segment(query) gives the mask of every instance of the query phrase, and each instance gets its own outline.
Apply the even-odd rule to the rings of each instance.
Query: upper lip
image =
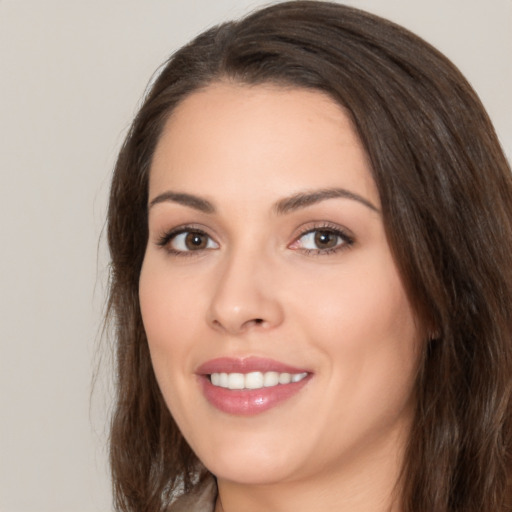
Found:
[[[213,373],[246,373],[259,371],[260,372],[269,372],[273,371],[281,373],[301,373],[306,372],[310,373],[307,369],[295,367],[269,358],[255,357],[250,357],[241,358],[223,357],[210,360],[202,364],[197,368],[196,373],[200,375],[209,375]]]

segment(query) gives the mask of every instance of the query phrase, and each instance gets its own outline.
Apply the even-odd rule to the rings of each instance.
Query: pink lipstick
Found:
[[[216,408],[229,414],[240,415],[253,415],[267,410],[290,398],[299,392],[311,378],[312,374],[308,369],[293,367],[271,359],[252,357],[247,358],[220,358],[209,361],[201,365],[196,372],[199,378],[205,398]]]

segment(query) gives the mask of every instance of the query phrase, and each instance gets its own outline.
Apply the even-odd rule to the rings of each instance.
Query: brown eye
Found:
[[[327,249],[336,247],[339,243],[339,235],[331,231],[315,231],[314,234],[314,243],[318,249]]]
[[[201,233],[194,232],[190,232],[185,235],[184,244],[188,250],[197,250],[206,248],[208,243],[208,237]]]
[[[171,252],[180,253],[194,252],[219,248],[218,244],[207,234],[205,232],[194,230],[185,230],[169,236],[161,242],[161,246],[166,246]]]
[[[323,228],[312,229],[302,234],[290,247],[293,249],[303,250],[306,254],[331,254],[339,250],[353,245],[354,241],[352,237],[347,234],[340,228],[335,228],[321,227]]]

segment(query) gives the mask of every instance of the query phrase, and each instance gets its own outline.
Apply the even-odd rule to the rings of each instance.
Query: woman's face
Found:
[[[219,479],[244,483],[265,483],[297,480],[351,470],[366,460],[398,460],[410,425],[413,398],[412,393],[420,341],[417,325],[385,236],[378,195],[364,150],[345,111],[323,93],[300,89],[218,83],[189,96],[176,108],[165,127],[151,166],[149,194],[149,239],[140,279],[140,304],[155,373],[168,407],[194,452]]]

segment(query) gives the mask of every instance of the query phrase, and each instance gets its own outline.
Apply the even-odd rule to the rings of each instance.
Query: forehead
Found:
[[[179,104],[167,121],[153,158],[150,179],[150,196],[167,188],[179,190],[193,188],[196,193],[207,195],[214,192],[220,183],[228,196],[247,190],[252,191],[252,196],[288,194],[310,188],[343,187],[351,189],[378,204],[378,195],[371,174],[368,159],[348,113],[326,94],[314,90],[266,85],[249,86],[231,83],[216,83],[190,95]]]

